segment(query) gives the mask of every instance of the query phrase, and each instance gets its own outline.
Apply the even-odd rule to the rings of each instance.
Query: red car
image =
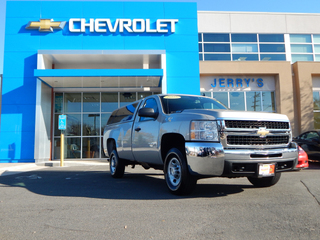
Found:
[[[299,146],[298,149],[299,147],[299,152],[298,163],[296,167],[296,169],[300,169],[307,168],[309,167],[308,156],[306,152]]]

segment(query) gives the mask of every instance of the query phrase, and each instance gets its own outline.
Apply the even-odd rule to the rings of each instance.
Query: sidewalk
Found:
[[[60,161],[48,161],[50,162],[36,163],[0,163],[0,177],[3,176],[21,173],[31,171],[38,170],[49,167],[60,167]],[[99,165],[108,165],[108,163],[105,159],[104,161],[64,161],[64,167],[78,166]]]

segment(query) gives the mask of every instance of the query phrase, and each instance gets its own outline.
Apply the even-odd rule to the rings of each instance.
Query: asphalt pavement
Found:
[[[63,167],[43,167],[33,170],[26,168],[26,171],[14,169],[8,170],[5,175],[0,175],[0,239],[160,239],[268,239],[287,239],[294,240],[313,239],[318,240],[320,235],[320,163],[311,163],[309,169],[282,174],[280,181],[275,186],[268,188],[254,188],[246,178],[229,179],[225,178],[212,178],[199,180],[196,188],[193,194],[186,196],[173,196],[166,188],[162,171],[152,170],[144,170],[140,165],[133,169],[128,167],[123,178],[117,180],[110,177],[107,164],[99,164],[95,165],[91,163],[87,165]]]

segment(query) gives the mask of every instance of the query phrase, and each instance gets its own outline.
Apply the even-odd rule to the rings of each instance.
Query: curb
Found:
[[[18,164],[6,164],[6,166],[2,168],[0,164],[0,177],[9,175],[18,174],[23,172],[27,172],[41,169],[51,167],[60,167],[60,161],[48,161],[50,162],[34,163],[27,163],[23,164],[21,163],[17,165]],[[85,166],[95,166],[99,165],[103,166],[107,166],[110,164],[106,161],[102,162],[100,161],[65,161],[63,167]]]

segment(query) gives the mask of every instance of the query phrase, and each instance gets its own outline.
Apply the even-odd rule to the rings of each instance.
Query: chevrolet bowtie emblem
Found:
[[[260,136],[260,138],[265,138],[267,134],[269,134],[270,131],[266,130],[266,128],[264,127],[260,127],[258,131],[257,130],[257,134],[261,135]]]
[[[33,21],[29,21],[29,22],[26,27],[26,29],[37,29],[41,32],[53,32],[53,29],[63,29],[66,23],[65,21],[53,21],[53,19],[39,19],[41,20],[37,22]]]

